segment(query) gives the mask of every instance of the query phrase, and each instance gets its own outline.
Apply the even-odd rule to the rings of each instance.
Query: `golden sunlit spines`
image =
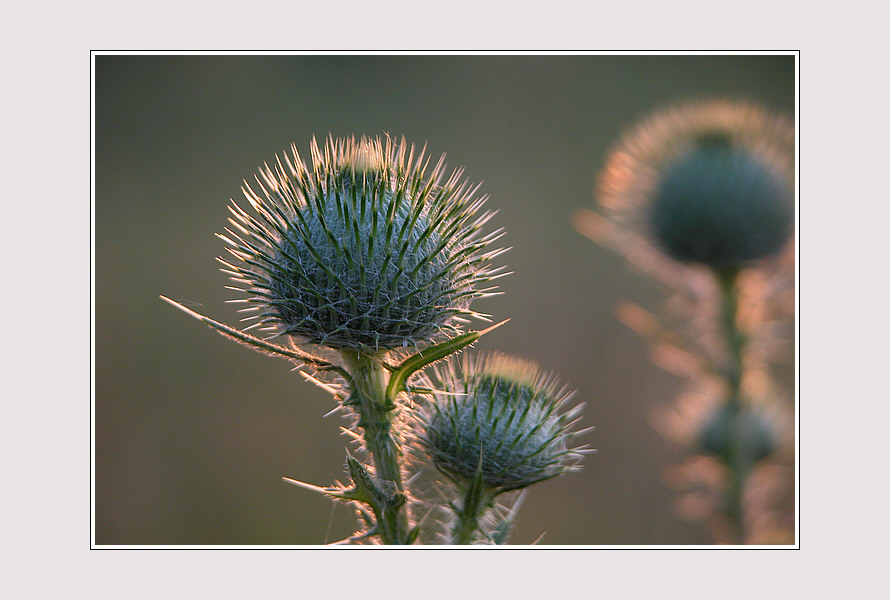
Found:
[[[266,322],[279,325],[280,334],[302,337],[311,342],[336,348],[343,346],[375,348],[422,344],[439,336],[457,334],[455,316],[476,314],[468,308],[470,299],[482,295],[478,284],[493,278],[484,265],[492,256],[481,250],[492,238],[473,242],[476,232],[490,217],[490,213],[477,214],[486,198],[474,198],[479,186],[469,187],[459,168],[444,180],[444,157],[427,176],[428,156],[395,145],[391,139],[328,139],[322,146],[314,138],[310,146],[313,168],[302,165],[296,152],[285,160],[292,174],[288,175],[278,158],[274,172],[267,163],[256,178],[255,188],[245,183],[244,194],[259,219],[249,218],[243,209],[231,209],[240,231],[256,229],[256,236],[237,236],[227,229],[225,239],[240,251],[235,256],[244,263],[238,278],[253,281],[260,298],[281,296],[281,302],[267,303]],[[308,284],[307,295],[293,294]],[[281,286],[285,280],[294,280],[294,285]],[[257,257],[245,260],[252,251]],[[250,244],[244,237],[256,238]]]

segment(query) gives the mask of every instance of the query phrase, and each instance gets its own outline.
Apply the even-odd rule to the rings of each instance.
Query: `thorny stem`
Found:
[[[482,486],[481,479],[477,477],[467,485],[463,499],[463,503],[459,510],[455,511],[457,519],[453,529],[451,543],[457,545],[467,545],[473,542],[475,533],[480,527],[480,519],[492,504],[492,498]]]
[[[393,433],[393,424],[396,412],[395,399],[387,396],[387,378],[385,368],[379,357],[345,350],[343,354],[351,377],[351,390],[355,409],[359,415],[358,427],[363,430],[364,443],[372,458],[377,482],[387,500],[380,515],[378,536],[384,544],[408,544],[409,518],[404,497],[399,445]]]
[[[738,327],[737,321],[738,303],[737,280],[738,270],[732,269],[717,272],[721,295],[721,327],[727,346],[727,361],[724,370],[724,377],[728,385],[727,404],[729,415],[727,431],[728,439],[728,454],[724,459],[730,473],[730,479],[726,494],[725,512],[732,526],[734,541],[741,544],[745,542],[745,533],[743,501],[745,483],[750,467],[739,429],[739,417],[742,406],[741,394],[742,364],[742,357],[745,340],[744,334]]]

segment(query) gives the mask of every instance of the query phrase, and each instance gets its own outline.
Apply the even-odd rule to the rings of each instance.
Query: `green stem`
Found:
[[[481,473],[469,483],[464,491],[462,504],[459,510],[455,511],[457,519],[453,529],[451,543],[457,545],[467,545],[473,543],[476,531],[480,528],[480,520],[488,509],[493,505],[493,496],[482,484]]]
[[[404,485],[402,480],[401,453],[398,442],[393,434],[393,424],[396,413],[395,399],[387,396],[387,376],[385,368],[379,357],[352,351],[343,351],[351,379],[352,402],[359,415],[358,427],[363,430],[364,443],[373,461],[376,479],[385,500],[379,514],[378,535],[384,544],[408,544],[409,518],[405,505]]]
[[[741,384],[743,369],[742,361],[745,338],[737,323],[738,304],[737,279],[738,271],[733,269],[717,272],[722,301],[721,326],[726,341],[728,358],[724,370],[724,377],[728,385],[727,404],[729,415],[727,431],[728,439],[728,451],[724,459],[729,470],[730,478],[727,490],[725,511],[733,530],[734,543],[742,544],[745,540],[745,532],[743,502],[744,488],[750,465],[747,459],[740,428],[740,415],[742,407]]]

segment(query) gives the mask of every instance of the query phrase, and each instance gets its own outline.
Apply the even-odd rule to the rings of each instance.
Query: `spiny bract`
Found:
[[[793,165],[794,128],[787,119],[769,114],[753,105],[720,101],[682,105],[656,114],[629,133],[610,156],[600,187],[600,202],[613,212],[615,219],[639,229],[669,256],[681,262],[704,264],[714,268],[736,269],[751,261],[778,254],[792,232],[794,220]]]
[[[458,333],[462,315],[479,316],[469,309],[470,301],[493,291],[481,287],[501,270],[489,268],[489,260],[501,250],[484,250],[501,232],[481,236],[480,229],[493,213],[478,211],[487,198],[475,196],[479,186],[470,187],[458,168],[445,178],[444,154],[428,173],[430,159],[402,141],[329,137],[321,150],[313,138],[311,145],[312,167],[306,166],[293,144],[292,153],[261,169],[256,179],[256,189],[246,182],[242,191],[257,215],[253,216],[232,201],[230,225],[222,237],[236,261],[218,260],[244,293],[257,322],[250,327],[261,327],[278,335],[294,336],[295,342],[372,352],[423,344]]]
[[[479,360],[464,359],[461,367],[454,367],[451,361],[443,368],[434,369],[433,385],[439,388],[435,399],[421,411],[419,441],[438,469],[458,484],[473,480],[481,470],[482,485],[498,493],[519,489],[575,468],[581,456],[580,448],[570,448],[570,440],[576,433],[572,431],[581,405],[567,411],[561,410],[572,394],[558,385],[554,376],[542,373],[534,363],[494,353]]]

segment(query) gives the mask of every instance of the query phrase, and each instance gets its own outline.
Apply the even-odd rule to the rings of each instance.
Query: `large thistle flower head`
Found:
[[[581,406],[566,410],[566,404],[573,394],[559,384],[554,375],[543,372],[532,362],[499,354],[492,354],[478,359],[464,358],[458,366],[453,360],[433,370],[431,380],[436,389],[434,402],[427,403],[421,411],[418,441],[440,471],[459,485],[480,477],[484,487],[495,494],[519,489],[574,469],[582,456],[582,447],[572,447],[571,440],[578,433],[574,429]]]
[[[272,166],[264,165],[252,185],[246,182],[242,190],[253,212],[231,203],[231,227],[221,236],[234,260],[220,257],[224,270],[245,294],[256,326],[299,343],[319,344],[336,350],[351,349],[370,353],[428,343],[457,333],[464,316],[479,316],[470,309],[471,301],[494,290],[486,285],[501,269],[490,268],[490,259],[500,252],[488,246],[501,232],[482,235],[481,228],[493,213],[480,211],[486,199],[462,177],[462,168],[446,173],[443,155],[432,168],[428,156],[403,140],[329,137],[321,148],[314,138],[311,143],[311,165],[303,161],[295,146]]]
[[[608,210],[613,221],[638,233],[673,259],[683,263],[700,263],[718,269],[735,269],[755,260],[778,254],[792,233],[794,221],[793,164],[794,129],[788,119],[767,112],[751,104],[722,101],[711,101],[686,104],[656,113],[629,132],[611,153],[600,182],[599,202]]]

